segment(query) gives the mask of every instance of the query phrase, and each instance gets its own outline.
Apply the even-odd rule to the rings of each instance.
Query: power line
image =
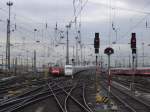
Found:
[[[138,10],[126,8],[116,7],[115,8],[121,9],[119,10],[124,10],[132,12],[142,13],[143,14],[147,14],[141,19],[133,26],[126,32],[121,36],[120,37],[122,38],[118,39],[116,40],[119,41],[126,37],[129,33],[131,33],[132,30],[136,28],[137,28],[137,26],[147,18],[150,14],[150,12],[149,12]],[[143,10],[144,9],[150,5],[150,2],[149,2],[145,3],[145,5],[143,6]],[[130,18],[135,17],[135,15],[134,15]]]

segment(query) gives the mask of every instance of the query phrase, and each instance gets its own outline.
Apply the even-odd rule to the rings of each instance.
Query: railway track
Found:
[[[18,111],[31,104],[38,102],[47,98],[52,97],[52,95],[53,94],[49,93],[49,89],[45,89],[45,90],[43,89],[42,91],[36,94],[33,94],[19,98],[11,100],[1,104],[0,107],[0,109],[1,107],[0,112],[9,112],[7,111],[11,112],[15,112]],[[55,94],[58,94],[63,93],[60,91],[61,90],[57,88],[53,90],[57,93]],[[66,90],[70,88],[70,86],[64,88],[66,89]],[[52,87],[56,85],[51,84]]]
[[[129,94],[129,93],[121,89],[120,88],[113,85],[111,87],[111,93],[112,97],[118,104],[121,110],[121,112],[123,111],[124,112],[149,112],[150,108],[150,105],[134,96],[133,94]],[[106,84],[100,84],[106,89],[104,90],[109,90],[107,89],[107,85],[106,82],[102,82]]]
[[[150,89],[148,87],[144,87],[146,86],[137,82],[135,82],[134,85],[135,90],[138,91],[146,93],[150,93]],[[130,88],[130,85],[131,81],[119,80],[115,79],[114,81],[116,81],[118,83],[122,84],[122,85],[127,87]]]
[[[36,77],[36,78],[21,77],[13,76],[15,77],[5,78],[2,80],[1,78],[0,85],[0,102],[4,100],[9,100],[10,98],[10,100],[15,97],[19,97],[24,95],[25,93],[25,96],[28,92],[28,94],[35,91],[35,90],[40,88],[42,84],[43,86],[47,81],[52,80],[54,80],[51,77],[47,79],[44,79]],[[59,79],[55,79],[56,82]],[[61,80],[63,80],[62,77]]]
[[[26,107],[31,106],[32,106],[32,104],[38,103],[47,99],[51,100],[50,101],[50,104],[51,105],[55,106],[59,111],[66,112],[74,112],[75,110],[71,109],[70,105],[73,105],[78,108],[76,110],[78,110],[82,112],[93,112],[88,105],[86,101],[86,95],[85,93],[86,87],[89,83],[90,85],[89,80],[86,80],[86,81],[81,78],[81,80],[79,77],[73,80],[69,78],[61,78],[51,79],[51,78],[45,81],[45,84],[43,84],[43,81],[41,86],[37,86],[37,88],[31,90],[21,95],[1,101],[0,104],[0,112],[19,112],[25,109]],[[51,104],[52,103],[53,101],[53,104]]]
[[[24,81],[20,83],[17,82],[17,81],[14,83],[2,83],[4,84],[0,86],[0,103],[4,101],[12,100],[13,99],[17,97],[23,97],[24,95],[31,94],[31,93],[39,91],[42,87],[41,84],[42,86],[45,82],[45,80],[39,80],[33,81],[35,80],[31,81],[33,80],[27,82],[25,81]]]
[[[142,101],[131,95],[126,93],[127,92],[122,91],[119,89],[113,86],[112,89],[111,94],[112,92],[112,95],[116,97],[119,101],[125,105],[125,107],[126,107],[132,112],[148,112],[150,109],[150,105],[147,104],[143,101]]]
[[[59,108],[61,112],[93,112],[89,107],[86,102],[85,97],[85,85],[80,83],[74,83],[68,92],[63,88],[65,87],[59,86],[61,85],[55,83],[59,89],[60,88],[62,90],[63,94],[59,95],[59,96],[54,93],[56,92],[54,92],[52,87],[48,84],[49,88],[53,95],[58,107]],[[73,106],[74,108],[71,107]]]

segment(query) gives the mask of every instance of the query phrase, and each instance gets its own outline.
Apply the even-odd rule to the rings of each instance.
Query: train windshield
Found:
[[[66,69],[72,69],[72,67],[66,67]]]
[[[65,65],[65,69],[72,69],[73,68],[72,65]]]

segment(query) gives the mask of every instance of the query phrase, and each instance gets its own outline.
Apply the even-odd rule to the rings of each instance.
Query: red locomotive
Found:
[[[49,74],[51,74],[53,76],[60,76],[64,75],[64,67],[55,66],[53,67],[49,67]]]

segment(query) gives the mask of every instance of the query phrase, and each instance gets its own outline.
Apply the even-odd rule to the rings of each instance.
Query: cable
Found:
[[[109,0],[109,29],[108,34],[109,38],[108,36],[109,40],[109,47],[111,43],[110,40],[111,42],[111,31],[112,25],[111,27],[112,23],[112,19],[111,10],[112,12],[111,0]]]
[[[119,37],[123,37],[117,40],[119,41],[126,37],[130,32],[131,31],[134,29],[142,22],[150,15],[150,12],[148,12],[137,10],[130,9],[126,9],[127,11],[131,11],[140,13],[147,14],[145,16],[132,27],[125,33],[121,36]],[[148,3],[145,3],[144,7],[143,5],[143,10],[149,6],[150,5],[150,1],[146,2]],[[135,15],[134,15],[130,18],[135,17]],[[121,8],[120,7],[120,9],[121,9]],[[123,8],[122,7],[122,9],[123,9]],[[124,7],[124,9],[125,9],[125,8]]]
[[[81,8],[77,15],[75,16],[78,17],[79,16],[84,8],[88,2],[88,0],[86,0],[81,7]]]
[[[43,24],[43,22],[37,22],[34,20],[30,18],[28,18],[24,16],[21,15],[19,16],[13,12],[12,11],[12,15],[14,15],[16,19],[16,16],[25,20],[22,21],[27,21],[38,24]],[[7,13],[7,9],[1,8],[0,7],[0,11],[1,9],[2,11]],[[47,29],[50,28],[51,29],[48,25],[47,28]],[[29,23],[28,28],[30,25]],[[1,3],[2,3],[2,2],[1,1]],[[19,22],[18,21],[18,23],[19,23]],[[31,28],[31,27],[30,26],[30,28]]]
[[[146,19],[149,15],[147,15],[144,17],[139,21],[137,22],[139,23],[137,23],[132,27],[125,33],[120,37],[123,37],[117,40],[119,41],[124,38],[130,33],[131,33],[132,30],[136,28],[137,28],[138,25]]]

